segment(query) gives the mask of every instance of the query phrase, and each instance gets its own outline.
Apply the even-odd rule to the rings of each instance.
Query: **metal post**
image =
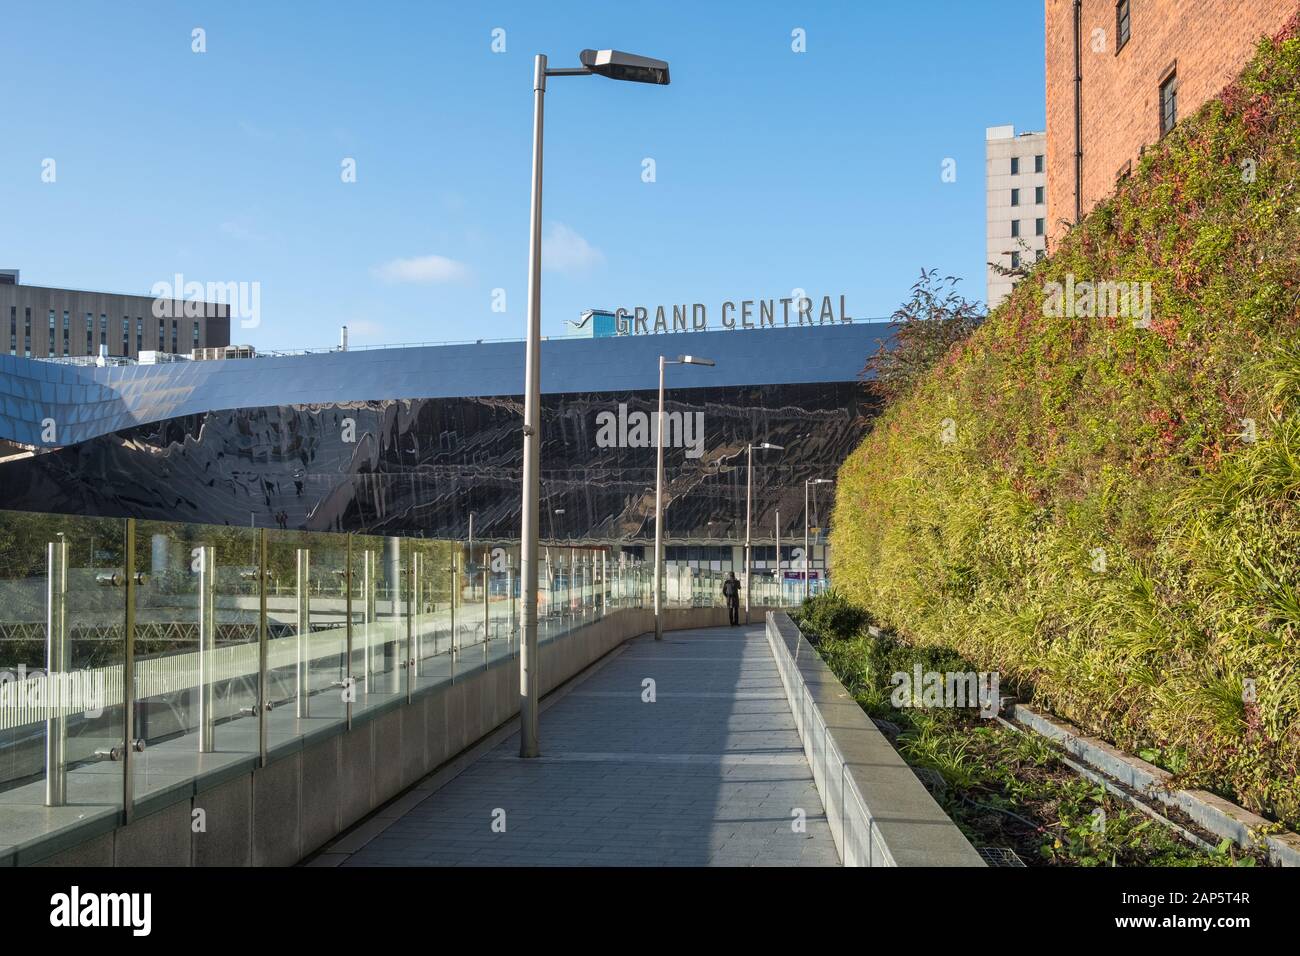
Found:
[[[343,672],[343,685],[346,726],[351,730],[353,715],[353,702],[356,684],[353,672],[354,631],[353,608],[353,535],[350,531],[346,536],[345,571],[344,575],[345,591],[346,642],[345,665]]]
[[[783,577],[781,557],[780,522],[779,506],[775,513],[775,543],[776,549],[775,578],[777,583],[778,599],[778,607],[784,607],[784,596]]]
[[[198,646],[198,707],[199,753],[211,753],[215,751],[215,694],[213,668],[216,647],[215,630],[215,606],[216,586],[215,549],[209,545],[199,546],[199,584],[198,607],[199,623]]]
[[[490,580],[489,576],[490,564],[490,552],[484,551],[482,575],[484,623],[484,657],[486,662],[487,657],[491,623],[490,614]]]
[[[259,570],[258,667],[258,687],[257,708],[259,723],[259,767],[267,766],[270,699],[268,665],[269,655],[268,599],[269,571],[267,557],[267,529],[258,529]]]
[[[401,577],[405,584],[406,637],[402,657],[406,664],[405,690],[407,703],[412,703],[414,684],[417,676],[418,644],[415,607],[417,603],[415,589],[415,562],[414,543],[408,540],[406,544],[407,550],[407,562],[406,573]]]
[[[456,666],[456,658],[459,650],[457,642],[456,627],[456,610],[458,585],[457,566],[457,555],[454,549],[451,555],[450,580],[451,578],[449,610],[450,614],[450,635],[449,658],[451,676],[454,681]]]
[[[69,653],[66,614],[68,547],[66,540],[60,534],[60,540],[47,544],[47,625],[45,686],[47,713],[45,732],[45,806],[64,806],[67,802],[66,718],[62,712],[64,701],[56,689],[61,686],[68,668]]]
[[[662,600],[663,531],[664,429],[664,393],[665,357],[661,355],[659,359],[658,409],[656,432],[657,464],[656,469],[655,522],[655,541],[653,601],[655,632],[655,641],[662,641],[663,631],[661,612]]]
[[[363,598],[364,606],[363,629],[363,675],[365,683],[365,693],[369,693],[374,672],[374,657],[373,638],[377,623],[378,560],[376,551],[368,549],[363,552]]]
[[[809,577],[811,566],[811,557],[809,549],[809,482],[805,479],[805,524],[804,547],[804,566],[803,570],[804,584],[804,602],[808,600],[810,592]]]
[[[521,643],[520,666],[521,722],[520,756],[526,758],[538,756],[538,698],[537,571],[540,495],[539,470],[539,444],[541,425],[540,372],[541,238],[544,108],[547,57],[541,53],[535,57],[533,147],[530,220],[527,336],[521,520],[521,578],[523,590],[523,637]]]
[[[408,566],[410,575],[409,594],[408,632],[411,650],[411,659],[412,678],[419,678],[422,663],[422,631],[421,627],[422,607],[421,593],[423,584],[423,554],[417,551],[412,543]]]
[[[506,572],[508,615],[508,633],[507,638],[509,647],[513,642],[514,634],[516,624],[513,568],[511,558],[507,555],[507,563]]]
[[[385,637],[390,639],[385,645],[385,661],[387,668],[387,692],[394,695],[403,694],[403,676],[407,669],[405,656],[399,631],[399,602],[401,595],[403,573],[401,567],[401,538],[394,536],[387,536],[384,543],[384,562],[386,566],[385,580],[389,590],[389,607],[388,624],[381,630]]]
[[[577,560],[576,549],[570,548],[567,583],[567,603],[570,616],[574,616],[575,578],[577,570]]]
[[[750,593],[752,585],[751,515],[753,461],[752,457],[753,446],[751,442],[747,447],[746,516],[744,558],[745,606],[745,624],[750,624]]]
[[[123,726],[124,738],[123,761],[123,824],[130,824],[133,815],[134,795],[133,760],[136,692],[135,683],[135,603],[136,597],[135,562],[135,546],[136,524],[135,519],[126,519],[124,533],[124,566],[125,576],[124,626],[123,705]]]
[[[297,656],[296,685],[297,716],[301,719],[309,716],[309,698],[310,690],[309,681],[308,636],[310,629],[310,554],[309,549],[296,549],[296,652]]]

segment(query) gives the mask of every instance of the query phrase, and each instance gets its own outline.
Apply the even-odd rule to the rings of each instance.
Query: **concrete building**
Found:
[[[40,359],[98,356],[102,346],[109,356],[139,359],[141,352],[159,352],[189,355],[193,349],[228,345],[230,340],[230,310],[228,304],[167,301],[167,308],[156,310],[154,296],[81,291],[21,284],[18,270],[0,270],[0,336],[0,353],[12,356]],[[196,309],[202,314],[195,316],[186,313]],[[155,317],[158,310],[168,317]]]
[[[1048,207],[1046,192],[1046,133],[1040,132],[1016,133],[1013,125],[986,128],[986,243],[987,301],[990,309],[996,307],[1011,291],[1017,277],[999,273],[993,263],[1008,269],[1027,267],[1045,255]]]
[[[1299,9],[1295,0],[1045,0],[1046,117],[1048,145],[1047,191],[1055,199],[1048,234],[1053,242],[1115,188],[1116,182],[1128,174],[1144,150],[1225,87],[1248,61],[1259,38],[1276,33]]]

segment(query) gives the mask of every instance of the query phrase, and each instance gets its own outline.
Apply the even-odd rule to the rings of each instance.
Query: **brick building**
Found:
[[[1116,182],[1136,164],[1142,149],[1223,89],[1248,61],[1259,38],[1277,32],[1300,6],[1299,0],[1045,0],[1048,237],[1053,242],[1115,188]]]

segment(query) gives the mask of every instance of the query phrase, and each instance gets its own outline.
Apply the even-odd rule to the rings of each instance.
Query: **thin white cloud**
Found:
[[[246,220],[232,221],[220,223],[221,232],[236,240],[244,242],[265,242],[268,238]]]
[[[240,119],[237,124],[241,131],[251,138],[262,140],[268,140],[272,139],[274,135],[271,131],[245,120]]]
[[[349,336],[358,337],[375,338],[384,333],[385,327],[379,323],[364,319],[354,319],[345,323],[349,331]]]
[[[395,259],[378,266],[372,270],[375,276],[386,282],[404,283],[431,284],[453,282],[464,279],[468,274],[468,268],[461,262],[439,255],[433,254],[427,256]]]
[[[542,257],[543,267],[551,271],[572,274],[583,273],[604,262],[604,254],[575,231],[561,223],[551,223],[549,231],[543,238],[543,252]]]

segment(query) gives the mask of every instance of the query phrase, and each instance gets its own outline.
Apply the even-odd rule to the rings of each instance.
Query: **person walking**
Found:
[[[733,572],[728,572],[727,579],[723,582],[722,592],[728,608],[730,626],[737,626],[739,622],[739,584]]]

